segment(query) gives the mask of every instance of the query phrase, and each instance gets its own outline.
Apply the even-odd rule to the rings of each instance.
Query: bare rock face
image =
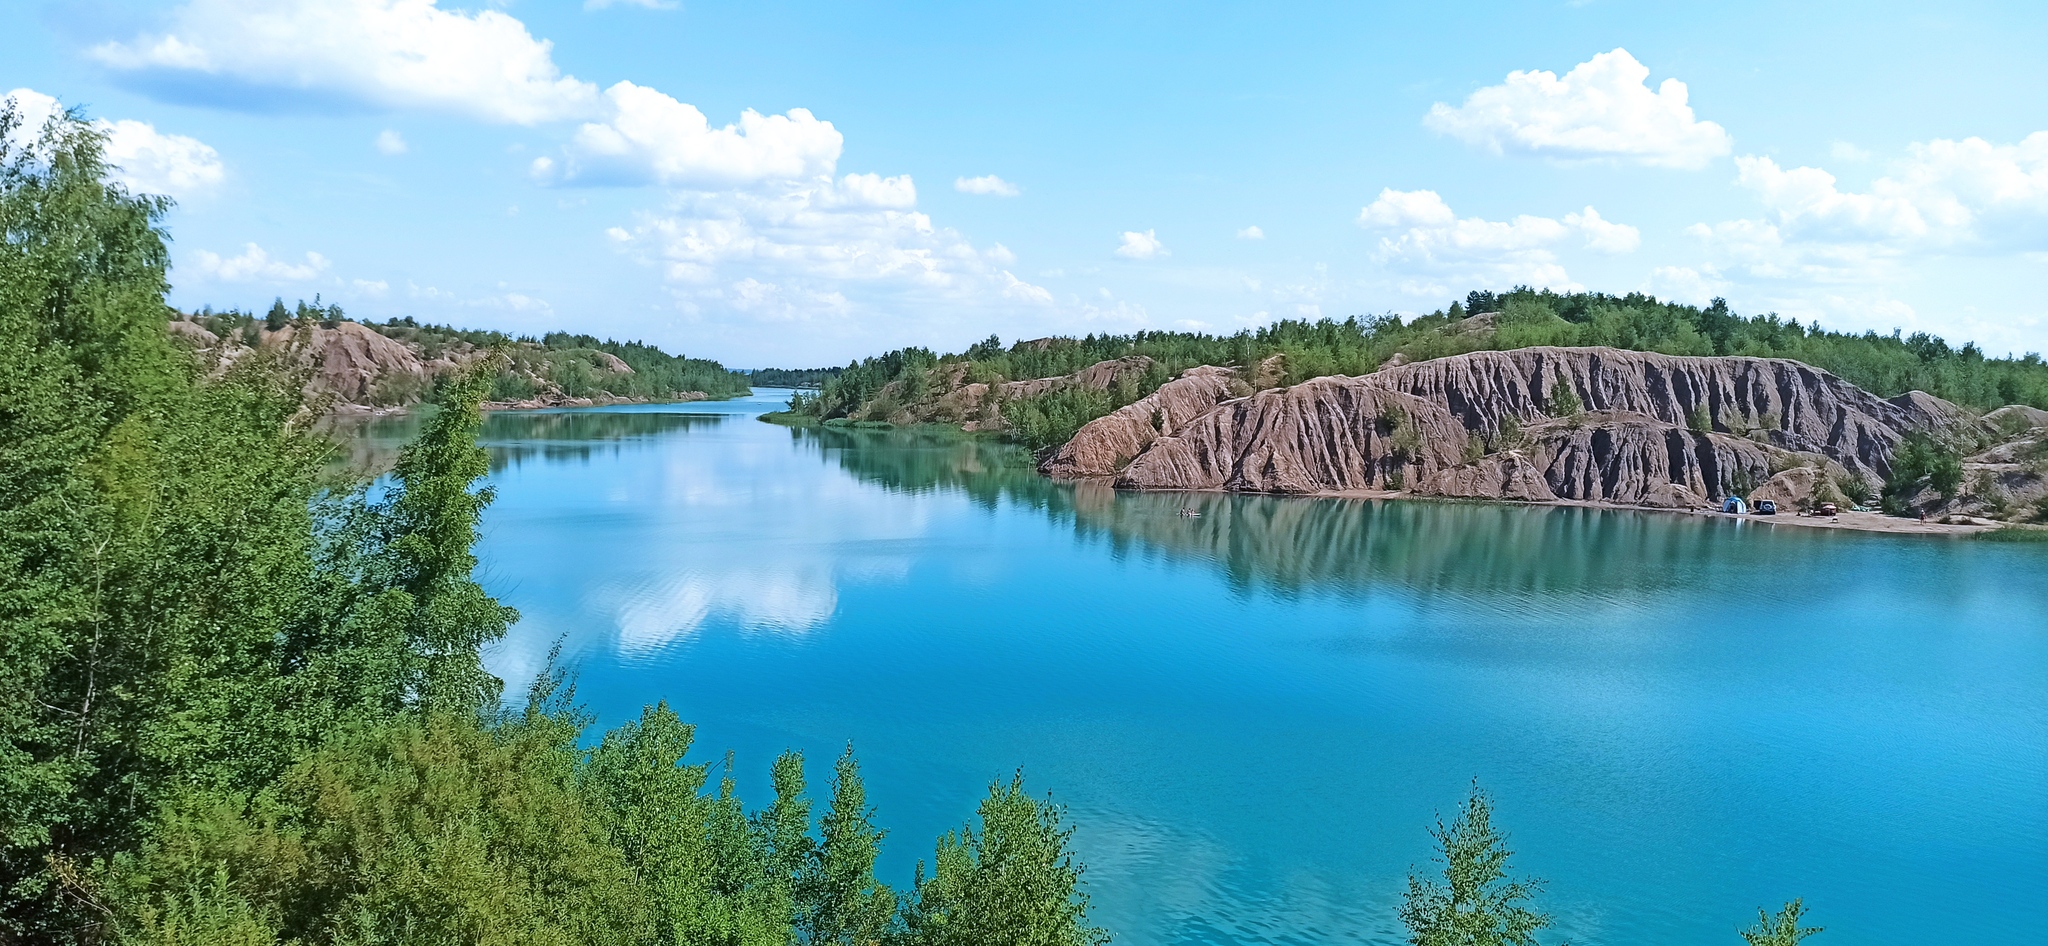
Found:
[[[168,324],[168,330],[171,336],[201,349],[212,348],[222,340],[200,324],[182,319],[172,319]]]
[[[1173,436],[1192,421],[1231,397],[1238,372],[1229,368],[1203,366],[1191,369],[1144,398],[1084,425],[1073,439],[1058,449],[1039,466],[1042,473],[1061,479],[1113,476],[1162,436]]]
[[[1876,485],[1890,472],[1893,453],[1909,433],[1920,432],[1972,453],[2033,416],[2016,407],[2000,424],[1918,391],[1884,400],[1817,368],[1785,359],[1681,357],[1598,348],[1533,348],[1473,353],[1390,367],[1361,377],[1329,377],[1246,396],[1242,373],[1214,367],[1191,370],[1153,395],[1085,426],[1041,466],[1050,475],[1069,478],[1112,478],[1118,488],[1296,493],[1397,488],[1425,495],[1539,502],[1577,501],[1696,509],[1738,492],[1795,506],[1848,476]],[[2015,501],[2031,495],[2036,484],[2022,464],[2038,432],[2030,429],[2006,436],[2007,444],[1975,455],[1965,469],[1998,481]],[[1582,410],[1551,418],[1559,388],[1569,389]]]
[[[2027,428],[2048,428],[2048,411],[2025,405],[2007,405],[1985,415],[1984,420],[1996,429]]]
[[[1573,422],[1555,421],[1531,429],[1530,434],[1539,446],[1532,452],[1545,480],[1557,498],[1680,509],[1701,504],[1701,497],[1724,495],[1734,481],[1762,482],[1770,476],[1771,451],[1756,442],[1720,434],[1702,434],[1640,414],[1600,413]]]
[[[1684,357],[1612,349],[1538,347],[1507,351],[1482,351],[1384,369],[1367,377],[1382,385],[1440,403],[1472,429],[1496,432],[1501,418],[1513,415],[1525,423],[1543,417],[1555,386],[1567,385],[1588,411],[1633,412],[1682,428],[1694,423],[1702,411],[1717,434],[1756,434],[1781,449],[1822,454],[1865,477],[1882,478],[1889,470],[1890,457],[1906,430],[1921,429],[1966,441],[1979,435],[1980,424],[1955,405],[1917,392],[1888,402],[1820,369],[1788,359],[1737,357]]]
[[[1425,479],[1460,463],[1468,437],[1465,427],[1442,408],[1415,396],[1382,388],[1362,378],[1328,377],[1223,403],[1167,436],[1158,437],[1124,469],[1116,482],[1119,487],[1146,489],[1221,489],[1246,492],[1289,493],[1396,487],[1412,479]]]
[[[308,387],[309,395],[329,395],[346,404],[369,404],[378,401],[377,388],[401,378],[423,388],[429,370],[409,347],[355,322],[341,321],[330,327],[315,324],[306,327],[299,359],[317,367]],[[264,347],[295,345],[303,328],[296,324],[263,334]]]
[[[1726,494],[1736,481],[1764,482],[1777,451],[1746,439],[1718,434],[1702,434],[1637,413],[1597,412],[1570,419],[1550,421],[1527,428],[1525,445],[1443,471],[1418,483],[1415,491],[1423,495],[1537,502],[1564,500],[1613,503],[1660,508],[1694,508],[1706,505],[1709,498]]]
[[[1417,484],[1416,491],[1420,495],[1530,502],[1551,502],[1559,498],[1544,477],[1541,469],[1523,450],[1511,450],[1485,456],[1471,463],[1441,471]]]
[[[1752,506],[1766,500],[1774,502],[1784,510],[1794,509],[1821,500],[1823,492],[1833,495],[1828,483],[1832,478],[1841,474],[1839,468],[1800,466],[1778,472],[1746,498]],[[1828,501],[1841,501],[1837,498]]]

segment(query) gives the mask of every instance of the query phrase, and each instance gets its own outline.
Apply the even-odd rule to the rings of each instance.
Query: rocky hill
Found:
[[[1534,348],[1482,351],[1391,367],[1367,375],[1326,377],[1245,395],[1230,368],[1201,367],[1186,372],[1150,394],[1087,424],[1041,462],[1043,473],[1062,478],[1105,477],[1124,489],[1216,490],[1297,494],[1360,490],[1401,490],[1420,495],[1530,501],[1586,501],[1668,508],[1698,508],[1732,494],[1773,499],[1789,504],[1872,496],[1891,485],[1901,503],[1940,513],[2019,514],[2048,495],[2041,468],[2048,417],[2026,408],[2007,408],[1987,418],[1918,391],[1885,400],[1819,369],[1788,359],[1671,356],[1606,348]],[[1902,445],[1914,438],[1961,458],[1962,483],[1949,493],[1899,482]]]
[[[313,316],[265,321],[238,314],[185,316],[169,321],[169,332],[221,370],[257,352],[267,352],[308,373],[308,399],[340,414],[398,410],[431,398],[441,382],[494,350],[505,353],[487,409],[536,408],[650,401],[685,401],[745,393],[745,380],[713,362],[668,355],[647,345],[604,342],[585,336],[554,335],[540,341],[414,324],[409,320],[380,325],[317,316],[325,314],[313,309]]]

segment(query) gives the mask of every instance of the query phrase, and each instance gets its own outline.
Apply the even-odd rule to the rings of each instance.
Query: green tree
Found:
[[[1560,376],[1552,385],[1547,402],[1546,413],[1553,417],[1570,419],[1577,417],[1583,413],[1583,403],[1574,391],[1568,379]]]
[[[786,912],[794,928],[801,928],[804,909],[800,900],[803,879],[815,849],[811,834],[811,801],[804,797],[806,782],[802,753],[789,749],[777,757],[771,769],[771,782],[775,797],[769,806],[756,815],[757,829],[765,845],[764,869],[772,898],[789,906]]]
[[[1072,829],[1062,825],[1063,809],[1047,801],[1042,803],[1025,794],[1021,773],[1008,783],[994,782],[978,810],[982,827],[978,833],[971,825],[940,838],[930,877],[919,864],[914,898],[905,915],[903,942],[917,946],[978,946],[999,943],[1015,946],[1095,946],[1109,941],[1108,933],[1087,923],[1089,900],[1081,888],[1082,868],[1070,849]]]
[[[806,943],[839,946],[868,946],[881,942],[898,907],[894,892],[874,878],[874,867],[884,833],[873,825],[873,809],[868,806],[857,760],[850,745],[836,763],[832,798],[820,825],[822,840],[809,858],[801,887],[803,905],[801,927]]]
[[[1797,898],[1786,904],[1775,917],[1762,908],[1758,909],[1758,920],[1755,925],[1740,932],[1747,946],[1797,946],[1808,937],[1824,931],[1819,927],[1800,927],[1799,923],[1804,912],[1802,900]]]
[[[1409,941],[1416,946],[1535,946],[1534,933],[1551,925],[1549,915],[1525,907],[1542,888],[1542,880],[1510,878],[1508,862],[1513,853],[1506,846],[1507,837],[1492,826],[1493,803],[1475,782],[1458,818],[1446,827],[1440,817],[1431,831],[1444,866],[1442,883],[1418,876],[1411,870],[1400,916],[1411,932]]]
[[[689,944],[710,925],[708,825],[709,803],[700,796],[708,775],[705,766],[683,763],[694,739],[694,728],[680,721],[665,702],[645,709],[639,720],[608,731],[579,773],[579,787],[648,900],[652,916],[651,943],[669,946]]]

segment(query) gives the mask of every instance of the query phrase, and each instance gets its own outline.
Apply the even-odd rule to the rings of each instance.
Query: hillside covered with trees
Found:
[[[1041,404],[1005,406],[1019,437],[1036,448],[1063,442],[1082,424],[1143,396],[1186,369],[1199,365],[1250,367],[1273,361],[1272,383],[1286,386],[1322,376],[1368,374],[1388,364],[1420,361],[1468,352],[1546,346],[1602,346],[1675,355],[1736,355],[1789,358],[1823,369],[1884,398],[1917,389],[1982,412],[2013,403],[2048,410],[2048,366],[2038,354],[1993,359],[1969,342],[1958,348],[1931,334],[1836,333],[1769,314],[1740,316],[1719,300],[1705,307],[1663,302],[1644,294],[1563,293],[1518,288],[1507,292],[1475,291],[1444,309],[1408,320],[1395,316],[1312,321],[1286,320],[1225,336],[1181,331],[1038,339],[1005,346],[994,336],[951,355],[913,347],[855,361],[824,385],[817,396],[800,399],[797,410],[818,418],[880,421],[953,385],[1058,377],[1112,359],[1143,355],[1157,365],[1119,390],[1092,393],[1067,388]]]
[[[453,379],[471,365],[489,357],[493,363],[487,400],[494,406],[540,406],[730,398],[748,393],[747,377],[710,360],[671,355],[654,346],[558,331],[538,338],[420,323],[409,316],[372,324],[350,321],[338,305],[324,305],[317,299],[288,308],[279,298],[262,317],[238,310],[201,312],[173,318],[172,336],[224,365],[260,349],[278,349],[290,361],[311,369],[308,393],[342,410],[396,408],[439,399]]]

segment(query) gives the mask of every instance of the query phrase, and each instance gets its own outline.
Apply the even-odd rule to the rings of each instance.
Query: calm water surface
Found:
[[[1099,918],[1125,944],[1401,943],[1395,908],[1409,865],[1428,865],[1427,825],[1478,780],[1496,796],[1522,868],[1547,878],[1556,936],[1582,944],[1729,944],[1758,907],[1803,895],[1828,944],[2041,943],[2048,910],[2048,548],[1841,534],[1643,513],[1434,504],[1116,494],[1043,482],[1011,447],[928,433],[787,430],[753,420],[783,398],[769,391],[747,401],[493,416],[486,427],[498,493],[480,550],[486,586],[525,615],[490,659],[515,693],[559,638],[580,672],[580,695],[608,726],[663,698],[699,725],[698,761],[736,749],[744,793],[765,801],[767,763],[786,746],[805,750],[818,788],[847,740],[858,746],[887,838],[882,873],[900,887],[940,833],[963,822],[990,780],[1023,766],[1033,786],[1070,805]],[[401,421],[357,442],[367,456],[404,431]]]

